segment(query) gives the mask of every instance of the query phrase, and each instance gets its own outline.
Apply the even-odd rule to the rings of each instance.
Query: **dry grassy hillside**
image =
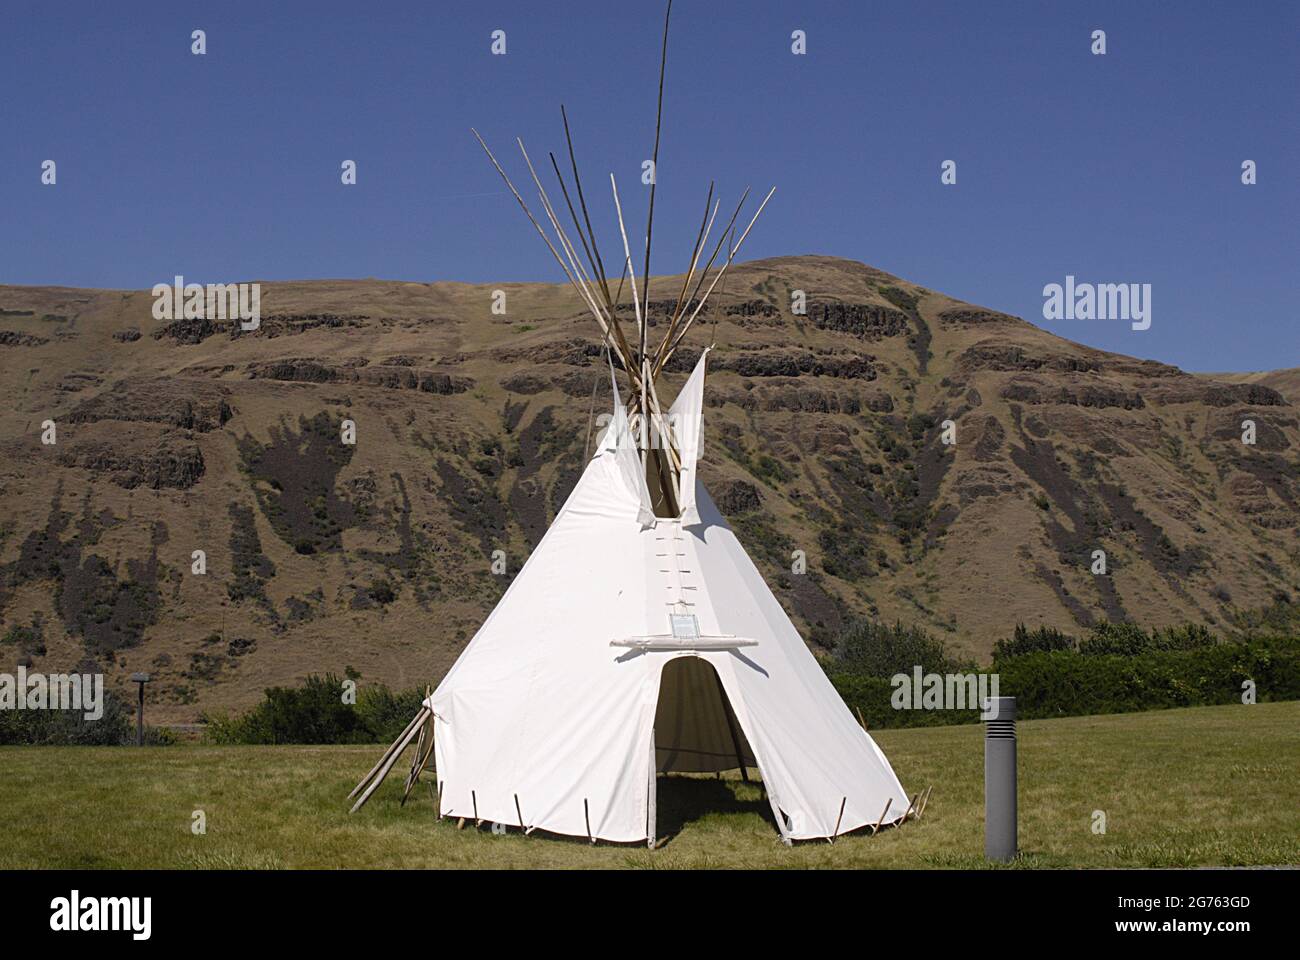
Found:
[[[150,293],[0,286],[0,374],[8,401],[0,418],[0,635],[0,670],[22,661],[46,672],[94,661],[121,685],[132,670],[149,671],[168,720],[249,705],[265,686],[352,666],[366,678],[406,686],[437,681],[506,586],[489,568],[498,548],[516,572],[570,490],[585,460],[590,412],[608,406],[609,379],[595,330],[567,287],[506,283],[508,315],[492,315],[492,285],[366,281],[264,283],[261,329],[243,334],[226,322],[153,320]],[[853,262],[820,256],[755,261],[736,268],[673,365],[671,395],[704,344],[713,340],[704,480],[797,624],[820,650],[850,616],[872,615],[928,625],[958,650],[982,655],[1018,621],[1076,630],[1099,618],[1220,623],[1233,607],[1256,607],[1300,585],[1300,391],[1292,375],[1197,377],[1165,365],[1090,349]],[[665,277],[652,284],[652,316],[661,323],[681,284]],[[1089,573],[1092,550],[1108,553],[1108,576]],[[343,418],[357,423],[355,447],[338,441]],[[1257,445],[1239,442],[1244,418],[1257,421]],[[794,289],[807,291],[807,315],[789,312]],[[807,552],[807,575],[790,573],[792,550]],[[207,575],[191,574],[192,550],[206,551]],[[941,444],[943,420],[957,423],[957,445]],[[57,444],[40,443],[44,420],[57,422]]]
[[[1200,375],[1208,379],[1237,383],[1250,383],[1259,384],[1276,390],[1288,397],[1300,396],[1300,367],[1260,372],[1209,373]]]

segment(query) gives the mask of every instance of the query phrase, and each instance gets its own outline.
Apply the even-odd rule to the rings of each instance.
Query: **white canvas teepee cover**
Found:
[[[703,430],[703,390],[706,367],[706,360],[711,348],[706,348],[697,362],[693,372],[669,410],[668,419],[676,439],[681,460],[680,479],[680,503],[682,524],[697,525],[700,521],[697,505],[697,463],[702,452]]]
[[[682,470],[691,494],[688,519],[652,518],[643,526],[646,493],[643,473],[625,470],[629,450],[640,466],[617,401],[613,423],[560,513],[506,593],[434,693],[436,767],[441,789],[440,813],[614,841],[640,841],[654,834],[652,755],[658,770],[732,769],[742,761],[758,768],[784,838],[821,838],[876,822],[889,799],[888,823],[901,818],[909,803],[887,760],[848,710],[696,477],[704,364],[703,356],[673,409],[691,418]]]

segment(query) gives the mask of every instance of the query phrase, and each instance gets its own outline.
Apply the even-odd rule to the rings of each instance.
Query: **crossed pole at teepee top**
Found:
[[[581,255],[565,230],[521,139],[516,140],[537,192],[542,211],[554,234],[554,243],[477,130],[472,132],[601,330],[604,343],[627,374],[629,382],[629,413],[641,414],[641,457],[646,466],[649,446],[644,425],[648,414],[661,436],[667,438],[668,475],[674,479],[681,461],[654,384],[673,356],[730,266],[776,188],[771,188],[736,242],[726,244],[725,256],[710,280],[710,272],[729,235],[734,238],[734,226],[750,191],[746,189],[696,280],[697,269],[721,203],[714,198],[714,184],[710,182],[701,224],[677,300],[674,305],[662,340],[654,348],[648,343],[650,266],[669,23],[672,3],[668,0],[664,24],[642,281],[639,290],[614,174],[609,174],[623,247],[623,266],[617,290],[613,295],[588,210],[566,110],[560,105],[572,176],[582,217],[580,221],[564,176],[554,154],[550,154],[551,164],[581,248]],[[630,341],[617,314],[625,280],[631,287],[637,337]],[[677,500],[671,484],[664,489]]]

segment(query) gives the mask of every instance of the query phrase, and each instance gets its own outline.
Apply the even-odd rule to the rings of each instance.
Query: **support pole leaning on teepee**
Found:
[[[426,707],[422,707],[417,716],[416,721],[392,747],[387,758],[373,775],[369,784],[349,812],[353,813],[366,803],[371,795],[383,781],[404,749],[416,735],[419,725],[423,723],[431,711]]]
[[[435,717],[431,711],[427,717],[425,723],[421,725],[411,769],[408,775],[400,805],[404,806],[410,794],[434,749]],[[432,690],[426,685],[426,701],[432,696]]]
[[[347,799],[351,800],[365,787],[389,758],[398,745],[407,735],[420,722],[423,711],[422,709],[389,747],[384,751],[379,760],[358,783],[349,794]]]

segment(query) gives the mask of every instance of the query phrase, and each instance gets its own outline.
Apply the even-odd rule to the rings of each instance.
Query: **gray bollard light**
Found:
[[[1017,853],[1017,779],[1016,702],[1014,697],[989,698],[989,714],[996,712],[993,718],[984,720],[986,730],[985,745],[985,855],[987,859],[1005,862],[1012,860]]]

